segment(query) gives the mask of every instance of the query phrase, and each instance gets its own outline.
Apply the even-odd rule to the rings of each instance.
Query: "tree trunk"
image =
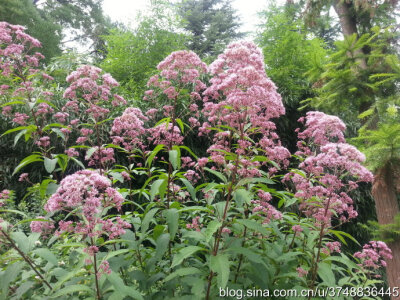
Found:
[[[357,23],[354,15],[351,11],[351,7],[352,3],[348,3],[344,1],[339,0],[335,0],[333,5],[336,12],[339,18],[342,31],[344,37],[346,37],[355,34],[358,36]],[[357,56],[362,56],[358,60],[360,68],[364,70],[367,68],[367,64],[365,58],[362,57],[364,55],[362,49],[356,49],[353,54]],[[348,54],[351,55],[351,53]]]
[[[375,201],[377,215],[379,224],[388,224],[394,222],[394,218],[399,212],[399,207],[396,194],[396,186],[394,182],[395,178],[394,176],[395,172],[391,163],[388,162],[376,172],[372,190],[372,194]],[[393,289],[395,287],[400,287],[400,240],[396,241],[388,244],[388,245],[392,251],[393,259],[388,261],[386,269],[388,282],[389,286]],[[400,299],[400,297],[396,297],[392,296],[391,299]]]

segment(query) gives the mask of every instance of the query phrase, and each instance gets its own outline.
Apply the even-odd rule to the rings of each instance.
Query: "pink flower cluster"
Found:
[[[10,197],[11,191],[6,189],[0,192],[0,207],[4,206],[5,203],[4,200],[8,200]]]
[[[147,139],[152,142],[156,145],[162,144],[168,146],[169,146],[170,149],[172,145],[178,145],[182,144],[184,139],[178,126],[174,126],[173,131],[172,128],[172,123],[165,124],[165,123],[152,128],[148,129],[150,135]]]
[[[100,150],[98,146],[94,147],[95,151],[94,152],[90,157],[86,156],[85,155],[85,160],[89,161],[88,165],[91,166],[104,167],[106,163],[111,163],[115,162],[114,155],[114,149],[112,148],[107,148],[101,147]]]
[[[138,108],[128,107],[121,116],[114,119],[113,125],[111,131],[112,136],[113,134],[113,144],[120,145],[130,152],[138,148],[144,150],[143,138],[147,132],[146,128],[144,126],[144,122],[148,121],[148,118],[143,115],[141,110]]]
[[[202,226],[203,228],[203,224],[200,224],[199,221],[200,217],[198,216],[196,216],[196,217],[192,219],[192,223],[188,224],[186,224],[186,228],[189,229],[194,229],[199,232],[201,228]]]
[[[109,112],[109,110],[101,106],[102,102],[111,102],[114,107],[122,104],[126,104],[126,100],[122,97],[112,92],[112,88],[119,86],[118,82],[112,78],[110,74],[105,74],[101,75],[102,71],[101,69],[93,66],[84,65],[66,77],[66,81],[71,84],[64,93],[63,97],[71,100],[64,106],[63,111],[68,110],[68,109],[77,112],[78,108],[77,99],[85,99],[89,106],[86,112],[93,116],[97,120],[104,118]]]
[[[323,250],[322,248],[322,252],[328,255],[329,255],[334,252],[336,252],[340,253],[341,251],[341,246],[340,242],[334,241],[336,242],[328,242],[324,245],[326,246]]]
[[[38,216],[40,217],[36,217],[36,219],[42,219],[45,221],[32,221],[30,224],[30,228],[32,232],[40,233],[44,236],[46,236],[50,234],[54,228],[54,225],[52,221],[50,221],[46,220],[43,216]]]
[[[222,125],[231,127],[233,132],[226,131],[215,134],[214,143],[208,150],[212,160],[218,164],[225,164],[225,159],[221,151],[230,152],[231,139],[235,139],[237,145],[236,154],[245,156],[241,162],[242,177],[248,177],[259,176],[258,170],[260,163],[244,159],[246,155],[251,156],[252,147],[263,149],[270,160],[287,165],[290,154],[288,150],[281,146],[278,136],[275,132],[275,124],[270,120],[285,113],[284,106],[273,82],[267,77],[261,51],[253,42],[241,41],[229,45],[223,54],[219,55],[218,59],[210,65],[210,71],[213,77],[210,81],[212,85],[205,90],[204,106],[203,112],[207,120],[200,129],[200,135],[211,132],[208,128]],[[250,142],[256,135],[261,137],[254,143]]]
[[[36,73],[35,67],[38,67],[39,60],[43,58],[43,55],[37,52],[32,55],[28,55],[28,52],[34,48],[41,47],[41,43],[36,39],[25,33],[25,27],[18,25],[12,25],[6,22],[0,22],[0,68],[3,76],[9,76],[11,73],[16,72],[22,74],[23,69],[27,68],[33,70],[29,74]]]
[[[270,204],[269,202],[272,198],[271,194],[267,192],[260,190],[259,189],[258,194],[259,200],[252,200],[251,203],[255,205],[255,206],[251,212],[255,213],[259,212],[264,218],[263,224],[267,224],[271,222],[273,220],[278,220],[282,219],[282,213],[278,211],[275,207]]]
[[[301,140],[309,140],[309,145],[321,146],[331,142],[345,143],[344,134],[346,127],[342,120],[336,116],[328,115],[322,112],[316,111],[310,111],[312,112],[307,112],[306,117],[301,117],[298,121],[303,123],[305,120],[305,128],[302,132],[300,129],[296,129],[296,132],[298,132],[298,137],[300,140],[298,143],[299,150],[303,148]]]
[[[353,202],[347,192],[357,188],[359,182],[371,182],[373,179],[373,174],[360,164],[365,160],[365,156],[354,147],[345,143],[344,134],[345,127],[343,123],[339,118],[327,115],[320,112],[308,112],[306,118],[305,127],[304,131],[298,131],[299,139],[299,150],[296,154],[304,160],[298,166],[304,173],[304,177],[298,173],[289,173],[285,175],[284,180],[291,179],[295,186],[296,190],[295,196],[302,200],[300,208],[306,216],[312,217],[316,220],[316,224],[321,226],[330,225],[331,220],[335,215],[339,217],[340,221],[344,222],[357,216],[357,212],[353,209]],[[347,180],[343,179],[344,175],[352,177]],[[304,122],[304,117],[299,120]]]
[[[392,253],[389,247],[384,242],[380,241],[372,241],[367,244],[363,246],[362,252],[355,252],[354,257],[361,259],[361,265],[367,269],[371,269],[375,270],[382,266],[386,268],[387,260],[392,260]]]
[[[94,237],[105,234],[113,238],[117,237],[125,232],[123,228],[131,228],[130,224],[117,217],[116,224],[109,220],[104,221],[101,217],[102,210],[108,207],[116,207],[119,211],[124,200],[121,194],[111,187],[111,183],[109,179],[101,175],[95,171],[87,170],[82,170],[66,177],[61,181],[60,186],[55,193],[49,199],[44,208],[49,212],[53,212],[63,210],[69,211],[78,208],[76,215],[81,218],[81,221],[74,222],[70,221],[63,221],[59,222],[59,233],[64,232],[74,232],[81,235]]]
[[[168,99],[175,99],[178,95],[176,88],[180,84],[185,85],[192,84],[194,87],[193,97],[200,97],[199,92],[205,88],[204,84],[200,79],[201,75],[207,73],[207,67],[194,52],[184,50],[182,51],[177,51],[172,53],[161,62],[157,67],[160,71],[160,75],[156,75],[150,78],[147,85],[162,90],[162,93],[166,95]],[[156,95],[152,89],[146,92],[145,100],[152,98]]]

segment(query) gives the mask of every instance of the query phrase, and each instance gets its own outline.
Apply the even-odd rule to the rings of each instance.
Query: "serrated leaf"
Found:
[[[226,176],[225,176],[220,172],[210,169],[206,167],[204,167],[204,171],[205,170],[214,175],[220,179],[226,184],[227,183],[227,179]]]
[[[205,249],[201,247],[197,246],[186,246],[179,251],[179,253],[175,254],[171,267],[172,268],[182,263],[184,259],[185,259],[191,256],[195,253],[199,251],[204,251]]]
[[[154,216],[157,212],[160,209],[156,208],[154,208],[147,212],[147,213],[144,217],[141,226],[141,230],[142,234],[145,234],[147,231],[149,227],[149,225],[151,221],[154,217]]]
[[[208,243],[211,239],[213,235],[222,225],[223,224],[215,220],[212,220],[207,226],[206,230],[205,231],[206,243]]]
[[[178,155],[178,151],[176,150],[170,150],[169,153],[169,160],[172,165],[175,171],[176,170],[180,168],[180,157]]]
[[[94,291],[93,289],[85,285],[70,285],[61,289],[54,294],[49,297],[52,298],[58,298],[65,295],[70,294],[77,292],[86,292],[90,294],[91,295],[93,295]]]
[[[164,215],[166,219],[171,240],[173,240],[175,236],[178,229],[179,213],[177,210],[177,209],[172,208],[165,211],[164,210]]]
[[[196,201],[196,193],[194,188],[192,184],[185,178],[179,178],[180,181],[185,185],[187,190],[191,196],[192,200],[195,201]]]
[[[270,233],[269,231],[260,224],[255,221],[246,219],[237,219],[236,222],[243,225],[253,231],[258,232],[264,235],[269,235]]]
[[[193,267],[189,267],[187,268],[181,268],[170,274],[164,279],[165,282],[169,281],[179,276],[185,276],[199,274],[202,272],[197,268]]]
[[[238,190],[234,191],[233,198],[239,207],[242,207],[244,203],[248,204],[249,206],[251,203],[252,197],[252,193],[244,189],[236,189]]]
[[[166,233],[167,234],[161,234],[158,238],[156,242],[156,250],[155,257],[159,259],[161,259],[164,254],[168,249],[168,247],[170,240],[170,235]]]
[[[124,296],[128,296],[138,300],[143,300],[143,296],[136,290],[132,287],[126,286],[123,281],[116,272],[111,272],[111,274],[109,274],[105,275],[107,279],[112,285],[113,286],[115,291],[117,291]]]
[[[217,276],[218,286],[223,289],[226,287],[229,278],[230,268],[229,256],[226,254],[217,254],[216,256],[212,255],[210,261],[210,266],[212,271],[217,273]]]
[[[335,276],[330,265],[326,263],[322,262],[321,261],[318,265],[318,270],[317,272],[319,276],[324,282],[327,286],[335,286],[336,283]]]
[[[45,248],[41,248],[33,250],[33,253],[37,254],[40,257],[49,262],[55,266],[59,265],[58,264],[58,260],[56,257],[49,249]]]
[[[164,179],[159,179],[153,182],[150,189],[150,198],[152,202],[157,194],[161,195],[160,196],[161,201],[162,200],[166,190],[167,184],[167,180],[166,178]]]

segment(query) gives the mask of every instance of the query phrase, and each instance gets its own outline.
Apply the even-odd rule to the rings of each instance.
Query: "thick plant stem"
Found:
[[[234,283],[236,283],[238,278],[241,266],[243,259],[243,254],[240,254],[239,258],[239,262],[236,272],[234,280]],[[247,232],[247,227],[245,227],[244,230],[243,234],[243,238],[242,247],[244,247],[245,243],[245,239]]]
[[[48,281],[47,281],[37,269],[37,268],[35,265],[28,256],[25,255],[19,248],[8,234],[2,229],[0,229],[2,235],[5,236],[12,246],[29,265],[36,274],[37,274],[50,290],[52,290],[52,288]]]
[[[311,278],[311,289],[314,289],[318,268],[318,264],[320,257],[322,245],[322,240],[325,227],[326,223],[324,222],[325,223],[321,224],[321,228],[319,234],[319,238],[317,246],[317,253],[316,258],[314,254],[313,257],[313,262]],[[324,215],[325,219],[327,216],[328,211],[330,204],[330,198],[328,198],[328,200],[325,206]],[[311,293],[308,298],[310,300],[311,298]]]
[[[235,163],[234,170],[233,168],[232,180],[228,188],[228,191],[224,209],[222,220],[222,224],[217,233],[214,244],[213,251],[212,255],[215,256],[218,254],[219,245],[222,233],[226,219],[229,206],[232,198],[233,186],[235,185],[236,179],[236,175],[239,164],[239,155],[237,155]],[[210,292],[212,281],[214,274],[211,270],[209,277],[206,298],[208,300]]]
[[[94,269],[95,277],[96,294],[96,298],[99,300],[101,299],[101,295],[98,280],[98,276],[97,259],[95,251],[93,254]],[[92,238],[91,237],[91,243],[93,247],[94,245],[94,243]]]

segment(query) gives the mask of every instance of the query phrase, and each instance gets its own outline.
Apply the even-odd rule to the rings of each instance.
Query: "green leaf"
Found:
[[[323,280],[326,285],[331,287],[336,285],[335,275],[334,274],[330,265],[324,262],[320,262],[318,265],[318,274],[322,280]]]
[[[42,155],[36,154],[31,154],[31,155],[23,159],[15,169],[11,176],[13,176],[19,171],[26,166],[34,162],[43,161]]]
[[[65,295],[70,294],[77,292],[86,292],[92,295],[94,294],[94,290],[88,286],[84,285],[69,285],[59,290],[59,291],[49,297],[54,298],[58,298]]]
[[[64,133],[59,129],[55,128],[50,129],[55,133],[64,141],[66,140]]]
[[[167,183],[168,183],[166,178],[162,179],[159,179],[153,182],[150,189],[150,197],[151,201],[153,201],[156,195],[159,193],[161,201],[164,197],[164,195],[167,187]]]
[[[202,211],[212,213],[212,212],[213,211],[208,208],[201,206],[189,206],[187,207],[186,207],[179,209],[179,212],[194,211]]]
[[[27,131],[27,129],[25,129],[21,131],[15,136],[14,141],[14,142],[13,146],[15,147],[19,140],[21,136],[23,136]]]
[[[211,239],[213,235],[222,225],[222,223],[215,220],[212,220],[208,225],[205,231],[206,243],[208,243]]]
[[[104,260],[108,260],[113,257],[117,256],[124,253],[127,253],[131,251],[130,249],[120,249],[118,250],[112,251],[107,253],[107,254],[104,258]]]
[[[375,109],[374,108],[370,108],[372,109],[369,109],[365,111],[358,115],[358,118],[361,119],[362,119],[369,116],[373,114]]]
[[[233,198],[239,207],[242,207],[244,203],[248,204],[249,206],[251,203],[252,197],[252,193],[244,189],[236,189],[238,190],[234,191]]]
[[[228,182],[226,177],[220,172],[210,169],[206,167],[204,167],[204,171],[205,170],[214,175],[220,179],[226,184]]]
[[[202,271],[197,268],[193,267],[190,267],[186,268],[181,268],[170,274],[164,279],[165,282],[169,281],[179,276],[181,277],[184,276],[192,275],[196,274],[200,274],[201,272]]]
[[[55,154],[55,158],[57,159],[58,164],[63,172],[65,171],[68,165],[69,158],[68,155],[64,154],[57,154],[56,156]]]
[[[50,182],[47,186],[45,191],[46,195],[50,195],[54,194],[57,190],[59,186],[59,185],[53,182]]]
[[[164,216],[166,219],[168,227],[168,230],[170,235],[170,239],[173,240],[175,236],[178,229],[179,213],[177,210],[177,209],[172,208],[165,211],[164,212]]]
[[[156,240],[157,240],[160,235],[164,233],[166,226],[164,225],[157,224],[153,229],[153,239]]]
[[[122,183],[124,182],[124,179],[120,172],[109,172],[109,176],[110,174],[113,178],[113,179],[117,180]]]
[[[217,277],[218,285],[221,288],[225,288],[227,284],[229,278],[230,268],[229,256],[226,254],[217,254],[216,256],[212,255],[210,261],[211,270],[217,273]]]
[[[157,259],[161,259],[164,254],[168,249],[168,247],[170,240],[170,235],[166,233],[159,236],[156,242],[156,251],[155,256]]]
[[[172,165],[175,171],[176,170],[180,168],[180,159],[179,154],[177,150],[170,150],[169,153],[169,160]]]
[[[33,253],[37,254],[40,257],[44,259],[49,262],[55,266],[59,265],[58,264],[58,260],[56,257],[49,249],[45,248],[41,248],[33,250]]]
[[[142,235],[143,233],[144,235],[147,231],[149,227],[151,221],[154,217],[154,216],[157,212],[160,209],[156,208],[153,208],[146,214],[142,221],[141,228]]]
[[[194,188],[192,184],[185,178],[179,178],[180,181],[185,185],[187,190],[191,196],[192,200],[195,201],[196,201],[196,193]]]
[[[51,159],[50,159],[46,157],[44,157],[44,164],[45,168],[48,173],[52,173],[54,170],[58,161],[57,158]]]
[[[155,148],[151,153],[147,159],[145,165],[148,167],[150,167],[152,164],[154,158],[158,153],[160,151],[166,148],[165,147],[163,144],[160,144],[155,147]]]
[[[25,102],[21,101],[16,100],[18,101],[13,101],[5,103],[0,105],[0,107],[9,106],[16,104],[25,104]]]
[[[91,148],[87,150],[85,157],[86,161],[87,160],[97,151],[97,147],[91,147]]]
[[[14,281],[21,272],[22,268],[23,268],[24,264],[23,262],[17,262],[10,265],[6,268],[4,273],[0,271],[0,285],[2,293],[1,292],[0,296],[4,296],[0,299],[7,299],[6,296],[7,295],[9,291],[9,287],[10,283]]]
[[[0,212],[7,212],[19,214],[25,217],[26,219],[27,217],[27,215],[26,214],[22,212],[17,210],[7,209],[0,209]]]
[[[203,248],[198,246],[186,246],[179,251],[179,253],[175,254],[171,267],[172,268],[182,263],[184,259],[185,259],[191,256],[195,253],[199,251],[203,251],[207,250]]]
[[[8,130],[1,135],[1,137],[14,132],[24,130],[26,131],[27,130],[29,126],[21,126],[11,129]]]
[[[359,242],[353,237],[348,233],[341,231],[339,231],[333,230],[332,229],[328,231],[333,234],[341,240],[341,242],[347,245],[346,241],[345,240],[342,236],[344,236],[351,240],[355,243],[360,246]]]
[[[116,272],[111,272],[111,274],[107,274],[105,275],[107,279],[112,285],[113,286],[115,291],[118,291],[119,294],[122,294],[122,298],[119,299],[124,299],[125,296],[128,296],[138,300],[143,300],[143,296],[136,290],[132,287],[126,286],[123,281]]]
[[[179,127],[183,135],[184,131],[184,125],[181,119],[178,118],[176,119],[175,120]]]
[[[179,146],[180,149],[183,149],[190,153],[192,156],[193,157],[197,160],[198,158],[197,156],[189,147],[185,146]]]
[[[255,221],[246,219],[237,219],[236,222],[243,225],[253,231],[258,232],[264,235],[269,235],[270,233],[269,231],[260,224]]]
[[[73,161],[83,169],[85,169],[85,167],[82,162],[75,158],[75,157],[71,157],[69,158]]]
[[[227,249],[228,252],[232,252],[233,253],[242,255],[249,259],[251,261],[260,264],[264,264],[264,261],[263,261],[261,256],[255,252],[247,248],[241,247],[232,247]]]

